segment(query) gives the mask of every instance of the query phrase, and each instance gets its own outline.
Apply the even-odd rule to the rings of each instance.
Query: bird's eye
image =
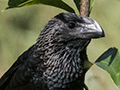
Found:
[[[71,29],[75,28],[76,24],[75,26],[75,22],[69,22],[68,25],[69,28]]]

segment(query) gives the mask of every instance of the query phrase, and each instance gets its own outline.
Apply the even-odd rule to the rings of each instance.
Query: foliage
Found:
[[[120,62],[119,58],[120,60],[120,55],[118,51],[118,49],[114,48],[110,48],[105,52],[96,60],[95,64],[103,69],[109,73],[114,82],[117,86],[120,90],[120,64],[119,66]]]
[[[5,9],[15,8],[18,7],[29,6],[27,5],[41,4],[53,6],[58,7],[62,9],[67,10],[69,12],[73,12],[74,14],[74,11],[71,7],[61,0],[9,0],[8,5],[9,6]]]
[[[37,4],[41,4],[53,6],[66,10],[66,11],[75,13],[75,11],[71,8],[73,7],[71,7],[67,4],[61,0],[9,0],[8,5],[8,7],[6,9],[14,8],[26,6],[31,5]],[[79,12],[80,10],[80,4],[81,0],[74,0],[74,2],[78,10]],[[91,0],[90,3],[90,13],[91,11],[93,6],[94,0]]]

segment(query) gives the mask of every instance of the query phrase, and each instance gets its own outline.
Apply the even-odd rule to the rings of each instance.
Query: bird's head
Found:
[[[58,19],[60,25],[59,28],[61,28],[59,32],[60,34],[60,32],[65,35],[73,38],[89,39],[94,38],[98,38],[106,36],[104,34],[104,32],[99,24],[94,20],[88,17],[84,17],[77,15],[73,13],[62,13],[54,17],[54,19]]]
[[[55,41],[56,42],[72,42],[73,44],[77,43],[79,47],[80,41],[80,40],[84,41],[83,45],[84,44],[89,41],[93,38],[97,38],[104,37],[104,32],[99,24],[94,20],[88,17],[84,17],[77,15],[73,13],[62,13],[58,15],[51,19],[42,31],[40,37],[43,35],[45,36],[43,37],[49,40],[46,42],[51,42],[51,40]]]

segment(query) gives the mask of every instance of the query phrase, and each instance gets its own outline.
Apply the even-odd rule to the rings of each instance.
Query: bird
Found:
[[[0,82],[0,90],[83,90],[84,88],[87,90],[87,88],[85,88],[84,80],[86,71],[85,65],[85,61],[89,61],[86,53],[88,44],[90,43],[91,39],[100,38],[105,36],[103,29],[101,27],[95,20],[88,17],[83,17],[74,13],[64,12],[66,13],[61,13],[55,16],[50,20],[48,22],[42,30],[36,41],[37,42],[33,45],[21,55],[18,58],[15,62],[5,74],[1,77]]]

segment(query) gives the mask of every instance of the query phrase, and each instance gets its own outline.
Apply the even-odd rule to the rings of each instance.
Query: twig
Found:
[[[90,0],[81,0],[80,11],[80,15],[84,17],[89,17],[89,16],[90,10],[89,12],[90,6]]]

